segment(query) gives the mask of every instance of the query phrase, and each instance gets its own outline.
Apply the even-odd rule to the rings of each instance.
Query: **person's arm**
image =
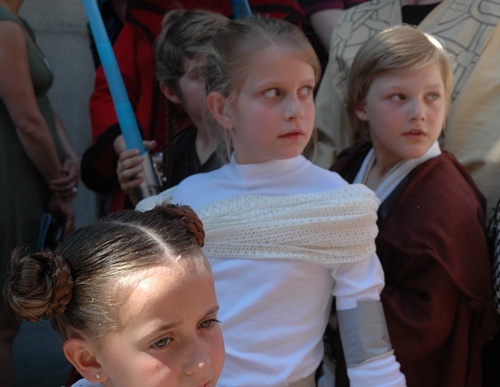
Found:
[[[70,138],[66,129],[59,116],[54,112],[54,114],[56,125],[57,132],[64,150],[65,154],[65,159],[70,159],[78,162],[79,158],[71,142]]]
[[[420,250],[416,249],[414,258],[406,256],[408,268],[412,266],[413,270],[407,270],[407,275],[396,285],[386,285],[382,294],[382,298],[389,328],[392,332],[400,332],[404,329],[405,334],[398,334],[394,339],[397,356],[405,360],[407,364],[412,359],[424,359],[446,343],[449,338],[455,321],[460,295],[459,290],[447,271],[439,264],[437,260]],[[393,259],[402,259],[402,255],[395,255]],[[420,341],[422,337],[426,337],[425,342]]]
[[[315,32],[325,49],[328,51],[330,47],[330,42],[333,31],[347,5],[347,1],[335,0],[298,0],[299,3],[306,13]]]
[[[309,18],[313,27],[313,28],[320,40],[326,50],[329,50],[330,46],[330,42],[333,31],[339,20],[343,12],[343,9],[328,9],[320,11],[311,14]]]
[[[51,190],[69,200],[71,200],[76,194],[76,187],[78,186],[80,179],[80,163],[78,155],[74,149],[68,134],[59,116],[54,112],[57,133],[64,150],[64,160],[62,166],[62,176],[56,179],[52,179],[49,186]]]
[[[0,97],[5,105],[15,126],[20,140],[28,156],[47,182],[61,176],[61,166],[53,139],[49,128],[37,104],[30,74],[26,38],[25,34],[21,26],[14,22],[5,21],[0,23]]]
[[[394,355],[387,331],[387,326],[379,294],[384,286],[384,274],[377,256],[374,252],[370,257],[357,262],[341,264],[334,273],[335,285],[332,293],[336,298],[336,316],[338,321],[342,344],[345,356],[350,385],[354,387],[371,385],[376,386],[401,387],[406,386],[406,380],[400,370],[400,366]]]
[[[35,166],[48,183],[63,176],[63,172],[52,134],[37,104],[33,88],[29,67],[28,55],[25,32],[17,23],[8,21],[0,22],[0,69],[1,73],[0,80],[0,97],[4,103],[16,128],[17,134],[26,153]],[[74,231],[74,209],[66,197],[58,196],[53,191],[48,204],[48,211],[66,218],[65,236]]]

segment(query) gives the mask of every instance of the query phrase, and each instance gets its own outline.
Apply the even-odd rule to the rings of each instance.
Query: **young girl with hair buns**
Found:
[[[351,360],[349,370],[352,385],[403,386],[405,382],[391,349],[379,296],[384,283],[382,270],[374,249],[378,201],[372,192],[362,185],[349,185],[337,174],[315,166],[300,155],[313,133],[314,111],[313,92],[320,76],[320,66],[315,52],[300,29],[286,22],[263,17],[240,21],[231,21],[214,36],[212,50],[208,53],[206,74],[207,103],[213,118],[225,133],[233,150],[230,163],[214,171],[190,176],[174,187],[158,195],[139,202],[137,209],[145,210],[163,202],[183,202],[193,207],[204,223],[207,234],[204,249],[212,268],[221,310],[221,323],[226,345],[226,361],[218,386],[276,386],[315,387],[315,373],[323,357],[323,336],[330,312],[332,296],[336,296],[338,313],[347,356]]]
[[[215,386],[224,362],[224,345],[217,317],[218,307],[210,266],[200,249],[204,242],[203,224],[189,207],[169,204],[144,213],[130,210],[118,212],[96,223],[82,228],[69,237],[54,251],[22,254],[19,250],[12,254],[12,266],[5,290],[6,298],[18,315],[30,321],[47,318],[64,339],[64,354],[84,378],[73,386],[118,386],[123,387],[198,386],[211,387]]]

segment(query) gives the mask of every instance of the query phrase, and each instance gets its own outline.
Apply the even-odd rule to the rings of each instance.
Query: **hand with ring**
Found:
[[[79,160],[68,159],[63,162],[61,170],[61,177],[53,179],[50,182],[49,187],[54,194],[59,197],[68,201],[73,200],[77,193],[77,187],[80,180],[80,173]]]

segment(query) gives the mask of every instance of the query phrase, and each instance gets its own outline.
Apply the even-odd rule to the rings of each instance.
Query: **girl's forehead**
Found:
[[[162,286],[171,282],[175,282],[177,278],[182,278],[188,276],[200,276],[212,273],[207,265],[198,257],[184,257],[172,258],[168,257],[165,261],[151,266],[136,270],[113,280],[114,284],[117,289],[117,296],[121,298],[138,287],[150,286],[156,282],[150,280],[155,279],[160,275],[162,279]]]
[[[162,325],[171,324],[178,324],[183,322],[187,316],[192,315],[196,319],[200,320],[209,308],[217,305],[213,278],[208,270],[200,266],[194,266],[189,270],[182,265],[180,270],[174,270],[170,267],[160,267],[145,274],[139,282],[131,286],[119,296],[122,300],[117,306],[112,317],[116,323],[117,331],[131,333],[137,337],[137,333],[155,331],[150,326],[156,326],[161,321]]]
[[[279,62],[282,66],[286,66],[286,63],[292,61],[296,61],[303,62],[309,65],[315,70],[313,65],[304,53],[298,50],[288,46],[279,46],[275,44],[266,48],[262,48],[249,58],[250,71],[256,67],[267,68]],[[286,71],[286,67],[282,67],[281,70]]]
[[[300,57],[299,53],[297,50],[285,45],[281,46],[276,43],[274,43],[269,46],[261,48],[259,52],[252,57],[256,60],[262,60],[263,57],[278,56],[286,55],[288,56],[290,55]]]
[[[163,292],[165,294],[172,290],[176,289],[180,286],[185,286],[186,282],[191,283],[194,287],[199,279],[204,278],[212,278],[212,274],[208,266],[203,263],[201,259],[191,259],[187,257],[182,258],[168,262],[167,264],[162,264],[143,269],[122,277],[116,283],[115,292],[118,304],[125,304],[133,299],[148,298],[148,296]]]

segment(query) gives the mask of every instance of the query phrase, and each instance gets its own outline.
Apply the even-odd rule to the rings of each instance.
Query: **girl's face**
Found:
[[[197,58],[193,59],[185,58],[183,66],[184,68],[184,75],[179,80],[179,87],[181,94],[180,98],[186,112],[197,127],[202,126],[204,121],[204,107],[206,104],[205,81],[203,74],[204,64],[204,60]]]
[[[215,386],[223,366],[225,355],[223,340],[217,317],[218,305],[216,298],[212,276],[208,270],[199,268],[186,258],[169,267],[161,266],[145,270],[138,275],[130,276],[127,280],[130,284],[131,292],[119,309],[119,329],[104,336],[97,350],[96,359],[102,367],[103,386],[125,387],[130,386],[146,386],[150,387],[181,386],[211,387]]]
[[[356,111],[357,117],[362,120],[367,122],[377,159],[379,170],[383,174],[401,160],[418,158],[425,154],[439,136],[444,124],[446,105],[446,99],[445,88],[439,64],[434,64],[412,72],[396,73],[390,72],[376,77],[372,83],[365,98]]]
[[[224,126],[229,128],[237,162],[241,164],[261,163],[275,159],[286,159],[300,155],[311,137],[314,123],[314,111],[313,92],[315,85],[315,73],[313,67],[290,50],[277,48],[273,48],[264,52],[260,53],[245,81],[236,100],[226,107],[229,120]]]

